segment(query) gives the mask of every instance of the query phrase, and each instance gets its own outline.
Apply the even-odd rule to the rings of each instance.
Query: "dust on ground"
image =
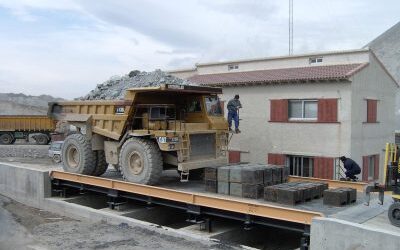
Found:
[[[117,225],[112,225],[105,223],[93,223],[76,220],[34,208],[28,207],[0,195],[0,250],[7,249],[35,250],[40,249],[115,249],[200,249],[232,249],[231,247],[220,244],[187,239],[163,234],[144,228],[138,226],[132,227],[124,223]]]

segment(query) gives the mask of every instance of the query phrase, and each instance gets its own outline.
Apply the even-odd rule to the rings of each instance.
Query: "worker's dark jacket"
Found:
[[[227,107],[228,111],[231,112],[236,112],[238,108],[242,108],[242,106],[239,100],[237,99],[232,99],[228,102]]]
[[[349,158],[347,158],[344,162],[344,167],[346,170],[346,171],[351,173],[355,175],[361,173],[361,169],[357,163],[351,159]]]

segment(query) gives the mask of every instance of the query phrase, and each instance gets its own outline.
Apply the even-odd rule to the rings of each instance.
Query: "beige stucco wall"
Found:
[[[240,126],[242,133],[237,135],[233,135],[231,142],[231,149],[245,151],[249,151],[247,157],[244,153],[244,159],[252,162],[265,163],[266,159],[268,153],[281,153],[297,155],[314,156],[329,156],[336,157],[350,152],[350,119],[351,113],[350,106],[351,88],[350,83],[329,82],[325,83],[290,84],[244,87],[230,87],[224,88],[224,93],[222,99],[227,101],[236,94],[239,94],[243,107],[240,111]],[[339,108],[338,117],[340,123],[336,124],[294,123],[273,123],[269,122],[270,114],[270,99],[283,99],[320,98],[339,98],[338,104]]]
[[[248,60],[219,63],[197,64],[195,69],[182,70],[176,71],[171,71],[172,75],[182,78],[187,78],[197,74],[201,75],[205,74],[222,73],[229,73],[245,71],[262,70],[270,69],[291,68],[313,66],[317,66],[341,64],[361,63],[368,62],[368,56],[369,52],[365,50],[366,51],[355,51],[343,53],[321,54],[324,62],[310,65],[309,60],[310,57],[317,57],[319,56],[314,54],[310,55],[283,57],[270,58],[255,60]],[[235,64],[239,65],[239,68],[234,70],[228,70],[228,64]]]
[[[394,142],[394,132],[396,128],[395,121],[395,100],[398,89],[394,82],[387,74],[371,54],[370,63],[364,70],[353,76],[352,91],[352,114],[351,153],[351,157],[362,166],[362,156],[380,154],[380,175],[382,181],[383,174],[384,150],[386,142]],[[378,100],[377,109],[377,117],[378,123],[365,123],[367,119],[367,98]]]

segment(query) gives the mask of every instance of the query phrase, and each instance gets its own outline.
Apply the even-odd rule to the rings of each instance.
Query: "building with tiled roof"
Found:
[[[319,53],[224,62],[202,63],[196,64],[194,68],[170,71],[173,75],[188,79],[201,85],[222,87],[224,94],[220,97],[225,103],[238,93],[243,107],[240,111],[240,128],[242,133],[232,137],[230,151],[230,162],[252,162],[282,164],[290,166],[292,175],[310,176],[337,179],[343,174],[338,166],[340,156],[344,155],[356,161],[363,168],[359,178],[368,181],[380,179],[382,175],[384,153],[382,149],[386,142],[394,142],[395,120],[395,98],[398,91],[398,84],[371,50],[367,49]]]

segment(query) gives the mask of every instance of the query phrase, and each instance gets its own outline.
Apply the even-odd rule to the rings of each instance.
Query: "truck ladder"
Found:
[[[185,161],[190,160],[190,137],[188,133],[186,132],[182,135],[181,142],[181,146],[179,150],[180,154],[180,161]],[[181,176],[181,182],[188,182],[189,180],[189,171],[185,169],[183,169],[180,174]]]

